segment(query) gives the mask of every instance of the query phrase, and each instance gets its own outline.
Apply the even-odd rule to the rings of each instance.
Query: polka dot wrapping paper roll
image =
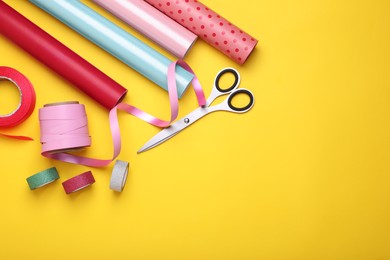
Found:
[[[239,64],[243,65],[257,44],[258,40],[248,34],[203,4],[195,0],[144,0],[177,22],[185,27]]]

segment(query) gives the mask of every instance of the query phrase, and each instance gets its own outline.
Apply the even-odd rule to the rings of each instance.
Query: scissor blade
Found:
[[[148,150],[155,147],[164,142],[168,140],[177,134],[182,130],[198,120],[200,118],[209,113],[215,111],[208,108],[198,108],[189,114],[185,117],[182,118],[170,126],[162,130],[158,133],[152,138],[143,146],[138,150],[137,154]]]
[[[137,153],[141,153],[151,149],[166,141],[174,136],[178,133],[178,131],[172,132],[173,131],[168,131],[168,129],[163,129],[140,148],[137,152]]]

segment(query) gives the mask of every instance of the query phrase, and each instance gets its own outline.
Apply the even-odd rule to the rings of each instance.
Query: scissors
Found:
[[[237,70],[230,68],[223,68],[216,76],[214,82],[214,86],[210,95],[206,102],[205,106],[200,107],[168,127],[162,130],[149,140],[137,153],[141,153],[155,147],[171,138],[201,118],[210,113],[217,111],[225,111],[237,113],[243,113],[248,111],[254,106],[254,97],[251,91],[244,89],[237,89],[240,83],[240,75]],[[229,73],[234,76],[234,82],[229,88],[220,88],[220,80],[222,76]],[[244,107],[238,107],[233,104],[233,100],[236,95],[243,94],[249,97],[249,101]],[[216,105],[210,106],[217,97],[229,94],[224,101]]]

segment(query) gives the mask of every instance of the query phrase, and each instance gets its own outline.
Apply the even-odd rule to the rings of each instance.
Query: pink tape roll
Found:
[[[194,33],[214,47],[219,50],[239,64],[243,64],[254,49],[258,41],[254,38],[219,15],[201,3],[196,0],[144,0],[155,7]]]
[[[183,58],[195,42],[197,38],[197,36],[172,20],[145,2],[140,0],[93,0],[93,1],[107,10],[149,38],[179,58]]]

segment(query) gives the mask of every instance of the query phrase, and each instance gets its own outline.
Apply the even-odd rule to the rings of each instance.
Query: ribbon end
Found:
[[[31,138],[26,136],[18,136],[3,134],[0,133],[0,135],[4,137],[18,140],[27,141],[33,141],[35,140]]]
[[[34,141],[34,139],[29,137],[21,136],[20,136],[16,139],[20,140],[29,141]]]

